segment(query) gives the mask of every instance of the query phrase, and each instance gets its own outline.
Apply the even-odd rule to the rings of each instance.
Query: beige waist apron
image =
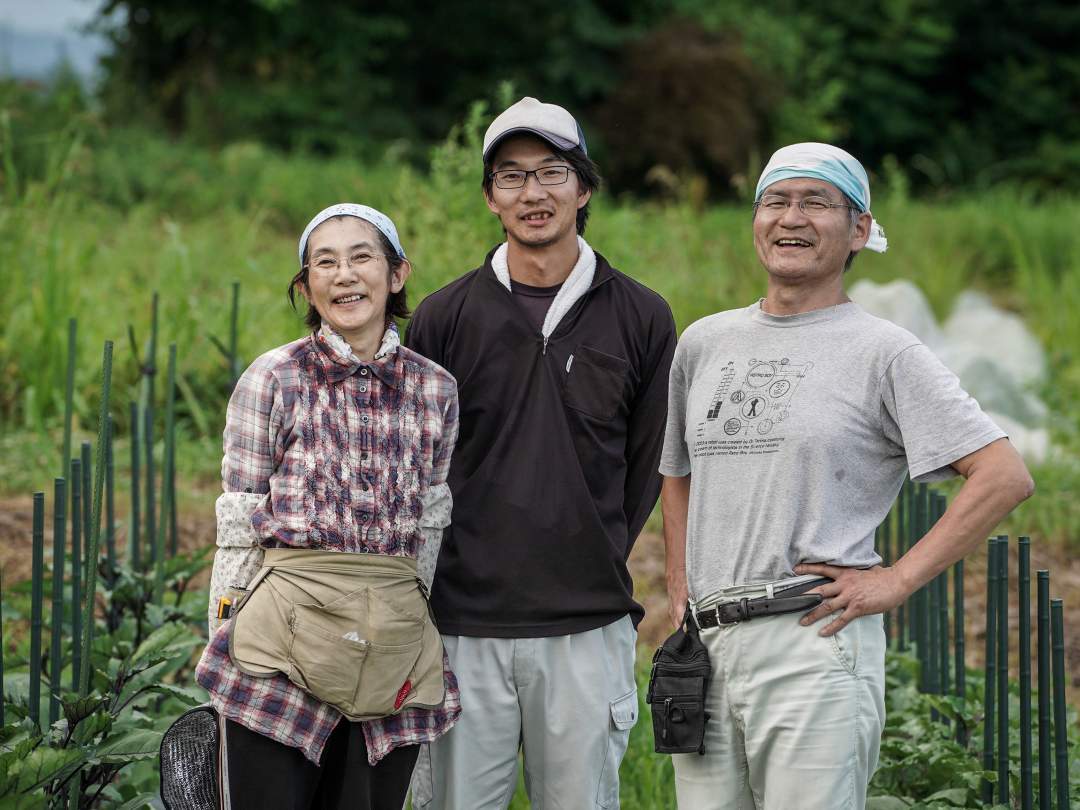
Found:
[[[350,721],[369,720],[395,714],[407,707],[436,708],[443,703],[444,692],[442,640],[431,618],[413,558],[363,553],[344,553],[305,549],[268,549],[261,568],[233,614],[229,637],[230,657],[242,672],[257,677],[270,677],[280,672],[314,697],[341,711]]]

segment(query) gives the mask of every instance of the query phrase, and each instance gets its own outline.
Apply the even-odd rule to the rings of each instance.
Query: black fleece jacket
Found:
[[[670,308],[660,296],[616,270],[598,253],[593,284],[557,325],[546,344],[515,298],[498,280],[491,266],[492,250],[484,264],[428,297],[417,307],[406,334],[406,345],[446,368],[459,385],[460,431],[448,478],[454,501],[452,520],[442,544],[431,600],[440,631],[455,635],[514,638],[543,637],[581,632],[608,624],[629,613],[637,625],[645,611],[634,601],[626,560],[658,496],[661,480],[657,471],[665,427],[668,375],[677,337]]]

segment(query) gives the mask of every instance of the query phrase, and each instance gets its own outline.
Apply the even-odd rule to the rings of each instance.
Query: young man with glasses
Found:
[[[457,728],[422,753],[413,782],[413,801],[418,810],[504,810],[517,784],[519,748],[523,755],[526,783],[533,807],[618,808],[618,770],[638,708],[634,674],[636,626],[644,611],[633,599],[626,559],[659,494],[658,465],[666,415],[667,376],[676,339],[672,315],[663,298],[616,270],[583,239],[589,201],[600,180],[575,119],[563,108],[526,97],[499,115],[488,128],[483,145],[483,191],[488,208],[499,218],[507,238],[477,268],[426,299],[415,311],[406,344],[446,368],[458,381],[462,424],[448,479],[454,498],[453,521],[444,536],[431,602],[461,689],[462,715]]]
[[[706,701],[705,753],[673,755],[679,810],[734,808],[841,810],[862,807],[877,760],[884,715],[884,637],[882,615],[980,543],[1000,520],[1033,491],[1031,477],[1009,441],[929,350],[907,331],[863,311],[844,294],[843,275],[861,248],[884,252],[887,241],[871,214],[868,180],[862,165],[845,151],[823,144],[798,144],[777,151],[758,180],[753,222],[754,246],[768,277],[766,297],[750,306],[709,316],[685,329],[672,364],[668,423],[661,470],[665,477],[662,497],[671,619],[679,623],[688,598],[714,667]],[[967,479],[943,517],[910,551],[889,568],[874,551],[874,535],[908,474],[916,481],[936,481],[958,474]]]

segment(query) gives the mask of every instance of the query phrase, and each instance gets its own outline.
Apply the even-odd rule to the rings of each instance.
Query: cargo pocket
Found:
[[[638,714],[638,695],[636,689],[610,703],[611,724],[606,757],[601,774],[597,797],[597,806],[601,808],[617,808],[619,804],[619,767],[628,745],[630,731],[636,723]]]
[[[613,419],[623,403],[630,363],[623,359],[581,344],[575,351],[568,363],[564,385],[564,401],[567,407],[604,421]]]
[[[424,622],[422,618],[395,608],[372,588],[362,588],[325,605],[295,604],[291,626],[290,679],[315,697],[333,706],[352,719],[368,719],[390,715],[409,690],[398,697],[421,653]]]

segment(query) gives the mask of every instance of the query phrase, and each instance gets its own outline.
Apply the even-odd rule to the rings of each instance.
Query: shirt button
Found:
[[[370,513],[366,512],[361,512],[360,514],[360,518],[361,522],[367,522],[370,518]]]
[[[370,488],[368,483],[364,481],[361,485],[362,490],[366,492]]]
[[[364,384],[360,384],[358,390],[363,393],[367,391],[368,390],[366,385]]]
[[[370,418],[366,415],[361,417],[361,422],[364,424],[368,424],[370,420]]]
[[[361,376],[367,376],[368,372],[368,368],[361,368],[359,372]]]
[[[369,456],[368,452],[363,452],[360,458],[364,461],[368,460]]]

